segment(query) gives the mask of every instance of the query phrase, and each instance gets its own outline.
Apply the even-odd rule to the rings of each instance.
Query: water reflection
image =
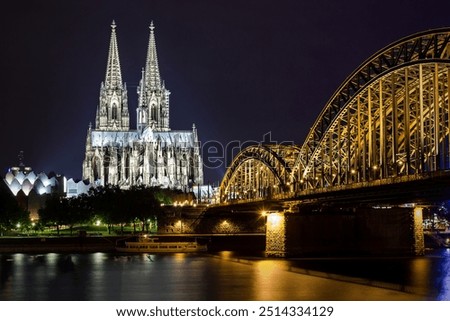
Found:
[[[36,255],[20,254],[0,255],[0,300],[7,300],[366,300],[450,300],[450,251],[442,250],[421,258],[337,259],[297,259],[290,260],[243,257],[231,252],[220,252],[217,256],[189,254],[152,255],[148,254],[122,255],[103,253],[81,254],[57,254],[53,253]]]
[[[441,266],[440,273],[440,279],[441,279],[438,285],[439,291],[439,293],[437,297],[438,300],[450,300],[450,249],[446,249],[443,253],[444,257],[446,257],[446,259],[442,261]]]

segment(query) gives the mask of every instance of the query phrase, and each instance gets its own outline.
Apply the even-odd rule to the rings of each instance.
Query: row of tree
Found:
[[[150,223],[156,222],[156,215],[160,213],[161,209],[161,203],[166,202],[170,202],[168,192],[157,187],[133,187],[127,190],[120,189],[119,187],[108,186],[93,189],[87,194],[83,194],[77,197],[71,198],[62,197],[56,194],[51,195],[46,199],[45,207],[39,210],[39,218],[40,224],[48,226],[55,226],[59,234],[60,226],[68,226],[72,232],[74,226],[99,221],[108,226],[109,233],[111,233],[112,226],[119,226],[122,232],[125,224],[132,223],[142,231],[148,231]]]
[[[55,227],[59,234],[61,227],[65,226],[69,227],[72,233],[74,227],[89,224],[99,221],[107,225],[110,234],[113,226],[119,226],[122,233],[125,225],[133,223],[135,230],[148,231],[150,225],[156,226],[156,217],[162,212],[161,203],[170,204],[175,200],[184,200],[189,196],[180,191],[141,186],[124,190],[114,186],[99,187],[90,190],[88,194],[83,194],[74,198],[67,198],[59,194],[51,194],[46,196],[45,206],[39,210],[39,222],[31,222],[29,212],[20,206],[16,198],[12,195],[7,186],[0,181],[0,235],[7,231],[18,230],[42,229],[46,227]]]

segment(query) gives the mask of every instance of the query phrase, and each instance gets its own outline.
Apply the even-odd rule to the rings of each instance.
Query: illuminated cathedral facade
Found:
[[[130,129],[130,118],[126,85],[122,80],[116,32],[116,25],[113,21],[110,42],[105,81],[101,83],[99,103],[96,113],[95,126],[89,125],[86,142],[85,156],[82,169],[83,179],[87,180],[98,185],[115,185],[124,188],[141,185],[178,189],[187,191],[195,185],[203,184],[203,164],[200,152],[200,145],[195,124],[188,130],[171,130],[170,125],[169,91],[160,77],[153,22],[150,26],[150,34],[146,61],[138,88],[138,98],[136,114],[136,129]]]

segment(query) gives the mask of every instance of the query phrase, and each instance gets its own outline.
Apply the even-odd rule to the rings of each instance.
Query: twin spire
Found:
[[[118,49],[116,31],[117,26],[114,19],[110,27],[112,28],[110,42],[105,82],[105,86],[110,89],[117,88],[123,87],[121,70]],[[152,21],[149,28],[150,32],[147,55],[144,77],[145,81],[145,87],[151,90],[158,90],[161,86],[161,81],[158,63],[154,30],[155,29],[153,21]]]
[[[153,20],[149,26],[150,32],[146,62],[138,88],[137,127],[141,132],[149,127],[155,130],[165,131],[170,130],[169,125],[169,97],[170,93],[165,87],[160,77],[157,55]],[[120,63],[116,31],[117,26],[114,20],[111,25],[111,34],[105,80],[102,84],[100,94],[100,103],[97,110],[96,125],[96,130],[111,130],[115,131],[128,130],[129,126],[128,100],[126,86],[123,82]]]

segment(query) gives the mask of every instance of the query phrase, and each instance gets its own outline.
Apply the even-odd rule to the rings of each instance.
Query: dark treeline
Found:
[[[95,189],[91,189],[89,193],[72,198],[66,198],[56,194],[51,195],[46,199],[45,207],[39,210],[39,223],[43,226],[55,226],[59,234],[61,225],[69,227],[72,233],[73,227],[77,225],[90,224],[100,221],[108,226],[108,231],[110,234],[114,225],[123,233],[123,229],[126,224],[133,224],[135,231],[149,231],[149,226],[156,224],[156,217],[161,211],[161,203],[170,204],[173,194],[178,192],[169,190],[165,190],[158,187],[149,187],[139,186],[124,190],[114,186],[103,187],[101,186]]]
[[[12,231],[18,231],[43,230],[47,227],[56,229],[58,234],[63,226],[70,229],[72,233],[75,226],[93,225],[97,222],[107,226],[110,234],[114,226],[115,232],[124,232],[124,225],[131,224],[135,231],[148,231],[156,228],[156,217],[162,212],[161,204],[172,204],[175,199],[185,199],[189,196],[179,191],[164,189],[157,187],[148,187],[140,186],[125,190],[113,186],[99,187],[90,190],[88,194],[83,194],[77,197],[69,198],[57,193],[46,195],[45,206],[39,210],[39,220],[31,222],[29,212],[19,205],[18,199],[11,193],[6,185],[0,183],[0,235]]]

